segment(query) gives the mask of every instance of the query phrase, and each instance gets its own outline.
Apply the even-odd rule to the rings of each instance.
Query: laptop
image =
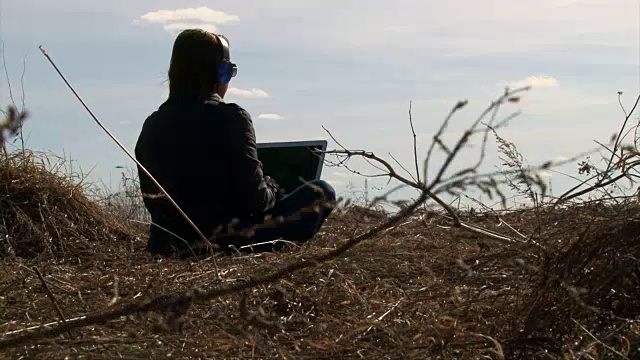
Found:
[[[258,159],[263,163],[263,172],[265,176],[269,176],[275,180],[285,193],[289,193],[301,186],[307,181],[317,180],[321,177],[324,160],[324,153],[327,147],[327,141],[322,140],[281,142],[257,143]]]

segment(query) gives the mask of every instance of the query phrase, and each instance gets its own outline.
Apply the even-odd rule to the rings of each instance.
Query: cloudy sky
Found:
[[[451,137],[468,123],[507,86],[534,85],[519,105],[510,105],[503,114],[518,110],[523,112],[500,134],[517,144],[530,163],[570,156],[595,146],[594,140],[606,142],[620,124],[622,113],[617,102],[617,91],[624,91],[622,99],[628,108],[640,90],[639,53],[639,5],[637,0],[459,0],[455,1],[409,0],[386,1],[378,0],[254,0],[236,1],[116,0],[99,2],[79,0],[2,0],[2,33],[6,63],[16,100],[20,101],[20,78],[24,56],[26,65],[24,81],[25,101],[32,116],[25,128],[29,147],[65,153],[97,179],[118,178],[116,166],[132,164],[94,123],[37,48],[42,45],[99,118],[128,148],[132,150],[144,118],[161,104],[167,94],[165,81],[172,43],[178,31],[188,27],[199,27],[225,34],[231,39],[232,57],[240,69],[226,100],[238,103],[252,113],[259,142],[328,137],[321,126],[328,128],[344,145],[386,156],[391,153],[406,166],[412,163],[411,134],[406,114],[411,101],[421,157],[444,116],[458,100],[469,99],[470,105],[454,118]],[[324,177],[345,192],[349,183],[362,188],[363,178],[353,177],[341,169],[325,168]],[[576,181],[557,173],[551,173],[555,193]],[[9,102],[9,87],[4,80],[0,89],[0,104]],[[478,154],[471,148],[454,168],[458,168]],[[500,164],[495,153],[490,153],[490,166]],[[561,169],[571,175],[577,175],[575,165]]]

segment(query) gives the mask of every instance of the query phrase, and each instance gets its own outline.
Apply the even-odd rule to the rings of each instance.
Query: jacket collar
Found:
[[[204,99],[201,98],[197,95],[189,94],[182,94],[171,96],[164,103],[186,102],[213,103],[224,103],[223,99],[216,93],[214,93],[208,97]]]

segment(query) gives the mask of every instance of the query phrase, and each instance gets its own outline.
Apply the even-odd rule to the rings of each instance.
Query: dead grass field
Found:
[[[578,359],[638,358],[640,353],[640,208],[631,198],[614,207],[600,202],[557,208],[523,209],[502,214],[460,213],[465,221],[513,236],[517,230],[532,241],[507,243],[483,238],[450,226],[444,214],[421,211],[333,260],[294,273],[271,284],[192,305],[187,312],[135,313],[109,322],[84,326],[58,336],[30,340],[16,347],[11,341],[28,332],[27,328],[60,321],[56,305],[67,320],[149,300],[159,295],[182,293],[194,288],[210,289],[220,287],[211,258],[195,262],[152,258],[144,252],[144,232],[86,197],[82,189],[54,171],[38,155],[25,158],[3,158],[0,168],[0,215],[0,357],[37,359],[52,358],[228,358],[481,359]],[[239,283],[268,273],[289,264],[327,251],[384,220],[387,214],[350,205],[334,214],[315,241],[286,253],[217,258],[225,283]]]

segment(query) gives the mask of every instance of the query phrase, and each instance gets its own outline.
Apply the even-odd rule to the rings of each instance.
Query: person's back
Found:
[[[170,195],[204,235],[210,239],[216,230],[228,224],[234,219],[244,220],[247,226],[262,221],[261,217],[268,211],[292,211],[301,205],[299,195],[275,208],[279,186],[262,174],[262,166],[257,157],[256,140],[250,115],[238,105],[222,101],[230,80],[238,70],[230,61],[227,39],[201,30],[185,30],[176,38],[169,73],[170,91],[169,98],[146,119],[136,145],[136,157]],[[148,249],[152,253],[167,255],[176,251],[184,253],[195,243],[201,240],[199,235],[173,206],[163,196],[151,180],[139,169],[140,185],[145,204],[152,217]],[[286,229],[284,234],[302,241],[312,236],[331,211],[327,209],[319,218],[308,215],[303,227]],[[328,183],[318,183],[323,197],[331,202],[336,198]],[[279,232],[263,231],[261,235],[247,241],[258,241],[260,237],[269,239],[283,235]],[[318,196],[305,194],[304,202],[313,201]],[[229,245],[242,244],[243,240]]]
[[[272,203],[268,189],[258,192],[258,187],[252,184],[243,189],[238,181],[232,181],[240,166],[251,157],[238,148],[239,123],[249,121],[237,105],[223,103],[218,95],[214,95],[211,100],[203,101],[196,98],[182,97],[170,98],[145,121],[136,149],[136,156],[190,218],[206,236],[211,236],[216,227],[229,223],[232,217],[263,210]],[[140,183],[145,203],[151,214],[155,225],[151,229],[151,247],[154,252],[170,251],[167,246],[181,247],[182,239],[192,243],[200,239],[195,231],[169,202],[156,197],[158,190],[150,180],[143,176]],[[180,236],[181,240],[167,231]]]

